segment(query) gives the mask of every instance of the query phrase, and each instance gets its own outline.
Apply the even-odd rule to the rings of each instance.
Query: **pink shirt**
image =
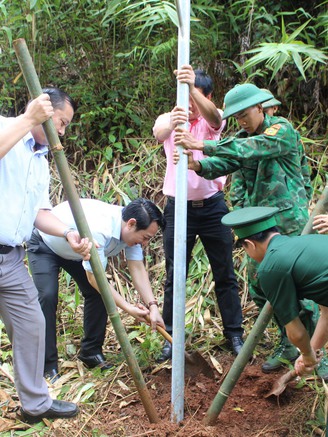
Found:
[[[209,198],[219,191],[223,190],[226,180],[226,176],[220,177],[214,180],[208,180],[198,176],[193,170],[188,170],[187,195],[187,200],[201,200]],[[177,166],[173,163],[174,140],[175,132],[173,131],[168,139],[164,140],[164,148],[167,160],[167,164],[163,187],[163,193],[168,196],[175,197],[176,183],[176,170]],[[190,131],[197,140],[219,140],[223,129],[224,129],[226,122],[222,120],[222,124],[219,129],[215,129],[210,126],[203,117],[200,117],[192,123],[190,127]],[[195,160],[203,159],[205,156],[202,151],[193,150],[192,152]],[[155,127],[158,122],[162,123],[164,118],[169,117],[171,113],[167,113],[162,115],[155,121]],[[219,110],[221,114],[221,116],[223,111]]]

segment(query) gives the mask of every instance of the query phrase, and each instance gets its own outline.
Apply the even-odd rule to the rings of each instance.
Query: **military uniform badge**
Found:
[[[277,124],[273,125],[268,128],[264,131],[264,134],[270,136],[275,136],[281,127],[281,125],[280,124]]]

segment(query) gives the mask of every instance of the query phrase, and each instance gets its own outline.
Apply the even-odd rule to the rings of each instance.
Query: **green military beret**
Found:
[[[222,218],[222,224],[232,227],[234,231],[238,238],[245,238],[270,228],[276,225],[276,221],[274,217],[275,213],[279,211],[279,208],[275,207],[248,207],[246,208],[238,209],[229,213]]]
[[[262,103],[262,107],[265,109],[275,106],[280,106],[281,104],[281,102],[275,98],[273,98],[267,101]],[[262,88],[261,91],[263,91],[271,95],[271,92],[269,90]]]

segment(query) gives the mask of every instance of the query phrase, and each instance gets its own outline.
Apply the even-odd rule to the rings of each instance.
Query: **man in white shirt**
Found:
[[[85,299],[84,306],[84,337],[81,342],[81,349],[78,358],[91,368],[98,366],[104,371],[112,366],[107,363],[102,351],[107,321],[107,313],[97,286],[89,261],[82,261],[82,257],[72,251],[65,238],[52,236],[35,230],[27,245],[29,262],[34,281],[39,293],[39,300],[46,319],[46,339],[45,376],[53,382],[59,378],[58,367],[58,356],[56,340],[56,313],[58,301],[58,274],[61,268],[68,272],[76,282]],[[93,199],[81,199],[81,204],[94,239],[99,246],[97,250],[104,269],[106,268],[108,259],[118,255],[124,251],[132,281],[136,289],[139,293],[145,305],[131,305],[109,284],[116,303],[119,307],[138,319],[145,321],[144,317],[149,315],[153,330],[157,324],[165,327],[152,291],[147,272],[144,265],[142,247],[146,247],[152,237],[156,234],[160,227],[164,229],[164,219],[159,209],[151,201],[144,199],[136,199],[124,207],[109,204]],[[69,229],[74,230],[76,225],[68,202],[64,202],[53,208],[53,214],[65,223]]]
[[[61,237],[67,230],[67,226],[52,214],[49,199],[49,174],[47,158],[47,141],[41,124],[51,117],[59,135],[64,135],[66,126],[70,123],[74,114],[75,104],[67,94],[56,88],[47,88],[42,95],[30,102],[24,114],[14,118],[0,117],[0,190],[1,194],[0,211],[1,222],[0,233],[0,314],[13,347],[13,362],[16,389],[22,406],[21,411],[23,419],[31,423],[47,418],[66,418],[75,416],[79,411],[75,403],[51,399],[43,374],[45,346],[45,321],[38,299],[38,292],[24,264],[25,251],[22,244],[30,238],[34,226],[40,230]],[[71,247],[88,260],[91,244],[87,239],[80,239],[78,232],[72,232],[67,236]]]

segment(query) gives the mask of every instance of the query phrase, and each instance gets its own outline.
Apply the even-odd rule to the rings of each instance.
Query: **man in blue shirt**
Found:
[[[22,244],[30,238],[33,226],[50,234],[61,236],[67,231],[67,226],[52,214],[49,199],[49,172],[47,158],[47,141],[41,124],[52,116],[58,135],[63,135],[74,114],[74,102],[67,94],[55,88],[47,88],[42,95],[30,102],[24,114],[14,118],[0,117],[0,190],[1,194],[0,211],[1,222],[0,233],[0,314],[13,347],[13,362],[16,387],[22,407],[21,411],[24,419],[31,423],[39,421],[43,418],[62,418],[75,416],[78,412],[78,407],[73,403],[51,399],[43,374],[45,346],[45,321],[38,299],[38,292],[24,264],[25,251]],[[67,235],[70,246],[88,260],[91,244],[86,238],[81,240],[78,232],[72,232]]]
[[[35,230],[30,240],[27,244],[29,262],[34,281],[39,293],[39,299],[46,321],[46,341],[45,374],[53,383],[59,378],[58,369],[58,355],[56,341],[56,313],[58,301],[58,274],[61,267],[68,272],[78,285],[85,299],[84,306],[84,337],[81,342],[81,350],[78,358],[91,368],[98,366],[104,371],[112,366],[107,362],[102,352],[102,348],[105,336],[107,317],[107,313],[100,294],[89,261],[82,262],[82,258],[70,248],[65,238],[53,236]],[[108,259],[116,256],[124,250],[128,267],[134,286],[139,293],[146,307],[140,304],[136,306],[130,304],[109,284],[116,303],[119,307],[138,319],[145,321],[144,317],[148,314],[154,330],[157,324],[165,327],[152,291],[148,275],[143,262],[142,246],[146,247],[149,241],[157,232],[160,227],[164,228],[164,219],[159,209],[150,200],[140,199],[134,200],[125,207],[118,206],[92,199],[81,199],[81,204],[94,239],[98,246],[97,251],[105,270]],[[72,232],[76,226],[68,201],[64,202],[53,208],[53,214],[65,223]]]

